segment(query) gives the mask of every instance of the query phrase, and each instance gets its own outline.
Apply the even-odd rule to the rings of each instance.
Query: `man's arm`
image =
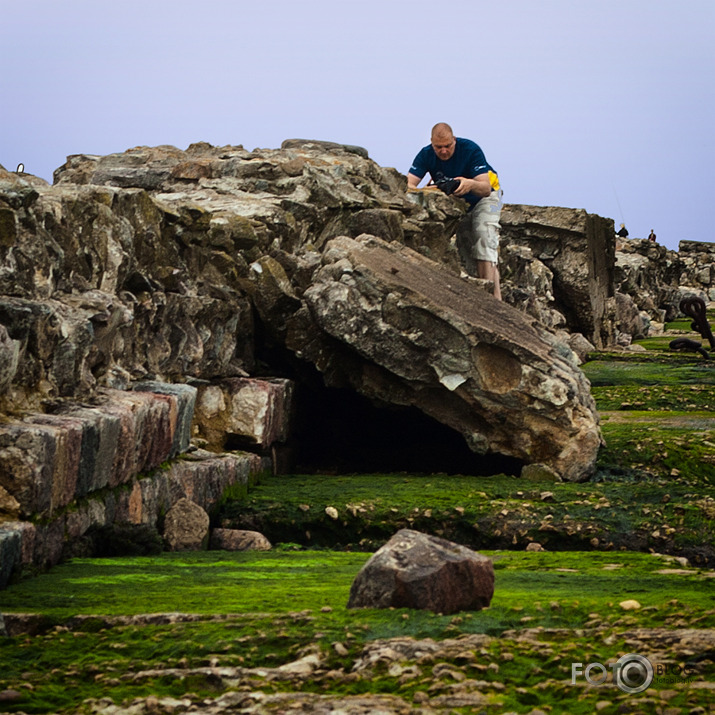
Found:
[[[468,193],[481,197],[489,196],[491,192],[491,185],[488,172],[470,179],[463,177],[457,177],[460,181],[460,186],[454,191],[454,195],[459,196],[463,196]],[[408,186],[409,184],[409,173],[408,175]]]
[[[407,177],[408,188],[417,188],[421,180],[421,178],[415,175],[408,172]]]

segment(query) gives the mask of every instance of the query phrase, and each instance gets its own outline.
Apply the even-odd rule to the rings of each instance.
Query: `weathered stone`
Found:
[[[48,515],[52,509],[54,467],[58,441],[63,437],[60,429],[49,425],[31,425],[19,423],[0,424],[0,484],[20,504],[22,517],[28,517],[34,514]]]
[[[566,329],[566,318],[559,309],[554,293],[554,274],[545,264],[535,258],[529,246],[514,244],[505,239],[500,246],[500,273],[503,300],[536,319],[548,327],[555,329]]]
[[[154,381],[145,381],[133,385],[133,390],[141,392],[150,392],[172,397],[176,405],[176,417],[172,445],[168,457],[174,457],[188,449],[191,437],[191,427],[193,419],[197,392],[195,387],[184,384],[171,384]]]
[[[473,452],[507,454],[528,463],[546,463],[571,482],[585,479],[592,473],[601,441],[597,415],[589,385],[572,350],[535,321],[411,250],[369,237],[334,239],[325,250],[323,266],[304,295],[309,310],[295,313],[286,344],[300,356],[315,362],[330,385],[349,386],[379,402],[413,406],[463,434]]]
[[[270,379],[232,378],[215,384],[201,387],[197,403],[195,423],[199,435],[205,439],[210,446],[219,450],[224,448],[227,437],[238,438],[247,444],[267,448],[288,438],[290,425],[293,385],[290,380],[276,378]]]
[[[268,314],[271,318],[270,324],[281,333],[287,318],[295,312],[300,306],[300,301],[294,290],[283,266],[274,257],[265,256],[250,265],[251,271],[250,276],[254,287],[253,294],[253,301],[260,316],[265,319]]]
[[[645,311],[651,318],[660,322],[673,320],[679,314],[678,305],[682,296],[679,285],[687,283],[683,257],[661,245],[642,239],[618,240],[617,245],[614,279],[618,293],[629,296],[639,312]],[[630,325],[623,320],[623,307],[619,306],[620,331],[625,332]],[[636,323],[636,329],[641,335],[643,326]]]
[[[55,414],[29,414],[20,422],[11,422],[0,426],[0,485],[19,502],[23,516],[34,514],[49,516],[57,509],[68,505],[74,500],[109,486],[113,487],[126,482],[140,472],[154,469],[188,443],[191,417],[195,389],[187,385],[174,390],[175,394],[184,396],[180,402],[177,397],[151,392],[127,393],[109,390],[100,393],[102,398],[94,407],[81,406],[71,403],[61,404]],[[162,389],[154,383],[153,390]]]
[[[264,535],[259,532],[247,530],[217,528],[212,531],[210,543],[211,548],[216,550],[237,551],[257,550],[262,551],[271,550],[272,546],[270,542]]]
[[[8,493],[6,489],[0,486],[0,518],[16,517],[19,516],[20,510],[20,504],[13,496]]]
[[[582,363],[586,362],[588,360],[589,354],[595,351],[596,347],[580,333],[573,333],[564,335],[565,342],[566,341]]]
[[[168,467],[134,482],[131,491],[121,493],[116,507],[115,520],[139,524],[155,524],[179,499],[187,498],[207,511],[214,509],[228,488],[247,490],[254,476],[268,469],[265,459],[253,454],[243,453],[217,455],[203,450],[197,450],[183,459],[172,462]]]
[[[164,540],[169,551],[176,551],[199,550],[205,547],[209,531],[209,518],[204,509],[188,499],[182,498],[176,502],[166,514],[164,528]]]
[[[0,323],[0,394],[6,391],[15,377],[18,368],[19,352],[19,342],[11,339],[5,326]]]
[[[321,140],[293,139],[287,139],[282,142],[281,148],[288,149],[293,149],[306,147],[316,147],[327,150],[341,150],[350,153],[354,153],[366,159],[368,158],[368,152],[365,148],[354,145],[343,144]]]
[[[74,312],[71,308],[56,300],[31,300],[0,295],[0,321],[17,344],[18,363],[14,381],[25,390],[49,393],[54,396],[86,395],[95,383],[87,362],[91,346],[92,330],[84,315]]]
[[[615,317],[613,264],[615,260],[615,235],[612,221],[580,210],[555,207],[543,207],[516,205],[505,205],[501,215],[501,243],[526,246],[531,249],[532,255],[547,267],[554,275],[553,286],[554,295],[571,331],[582,333],[599,349],[612,343]]]
[[[398,532],[368,560],[356,577],[351,587],[348,608],[409,608],[429,610],[439,613],[452,613],[463,610],[478,610],[489,606],[494,590],[494,573],[491,560],[462,546],[443,539],[404,528]]]

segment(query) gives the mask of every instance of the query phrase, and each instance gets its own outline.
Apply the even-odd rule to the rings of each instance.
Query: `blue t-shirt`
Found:
[[[492,186],[497,179],[495,170],[489,165],[481,148],[471,140],[457,137],[455,151],[451,158],[445,161],[439,159],[431,145],[424,147],[415,158],[408,172],[422,179],[429,171],[432,180],[461,177],[472,178],[482,174],[489,173]],[[470,193],[462,197],[473,206],[479,201],[480,197]]]

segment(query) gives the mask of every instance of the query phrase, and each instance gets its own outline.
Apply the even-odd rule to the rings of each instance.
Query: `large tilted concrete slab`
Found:
[[[287,322],[287,345],[322,370],[329,385],[349,385],[368,397],[384,403],[414,406],[463,434],[471,449],[478,454],[499,453],[531,463],[546,463],[567,480],[580,482],[592,474],[601,440],[598,417],[588,382],[570,348],[539,323],[486,293],[477,282],[457,276],[454,272],[401,245],[364,235],[357,238],[337,237],[323,251],[323,263],[303,296],[305,306]]]

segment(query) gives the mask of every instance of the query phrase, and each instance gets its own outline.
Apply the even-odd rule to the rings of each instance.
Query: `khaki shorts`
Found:
[[[456,239],[458,251],[466,272],[471,275],[476,275],[476,268],[475,261],[488,261],[494,263],[498,263],[500,219],[502,204],[502,190],[494,191],[487,197],[482,198],[475,206],[462,220],[458,226]]]

